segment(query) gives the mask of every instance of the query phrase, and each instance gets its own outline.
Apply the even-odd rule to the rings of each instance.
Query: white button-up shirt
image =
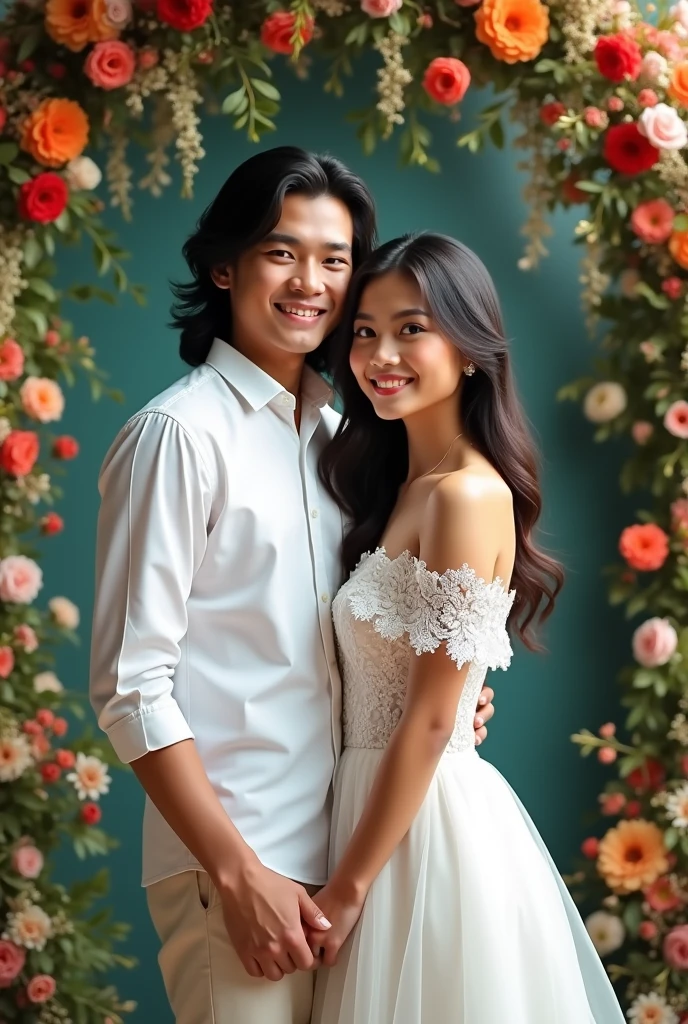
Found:
[[[91,658],[91,700],[101,725],[124,763],[193,736],[211,783],[233,823],[266,866],[297,881],[318,884],[326,882],[331,781],[340,745],[341,693],[331,619],[331,600],[341,582],[342,514],[317,480],[318,457],[337,426],[338,414],[327,405],[331,392],[315,372],[304,370],[300,432],[294,426],[295,397],[237,351],[218,338],[206,362],[173,385],[126,424],[106,456],[100,479],[101,507],[98,530],[97,579]],[[148,799],[144,816],[143,885],[200,866]]]

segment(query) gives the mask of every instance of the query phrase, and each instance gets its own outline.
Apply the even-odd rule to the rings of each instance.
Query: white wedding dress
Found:
[[[625,1024],[617,999],[571,897],[530,818],[505,780],[475,749],[473,723],[477,701],[487,670],[508,667],[512,653],[505,625],[514,595],[505,593],[500,579],[487,583],[466,566],[439,575],[406,552],[392,560],[382,548],[363,558],[332,604],[342,663],[344,692],[344,751],[336,773],[330,868],[337,863],[362,812],[387,743],[400,717],[411,656],[446,646],[437,656],[450,656],[459,667],[470,662],[453,734],[413,825],[372,886],[358,924],[341,951],[336,967],[319,971],[312,1024]]]

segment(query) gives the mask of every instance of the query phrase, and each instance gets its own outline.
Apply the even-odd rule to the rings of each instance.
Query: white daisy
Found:
[[[0,782],[8,782],[19,778],[33,763],[29,739],[23,735],[0,737]]]
[[[672,792],[667,796],[665,805],[667,817],[671,820],[673,827],[683,829],[688,828],[688,782],[683,782],[678,789]]]
[[[12,941],[17,945],[29,949],[42,950],[48,938],[52,937],[53,931],[51,918],[39,906],[29,903],[24,909],[9,913],[7,919],[7,929],[3,934],[3,938]]]
[[[88,799],[96,802],[100,796],[108,793],[111,778],[107,773],[107,765],[95,756],[88,756],[80,752],[77,756],[75,770],[66,776],[67,780],[73,783],[80,800]]]
[[[678,1024],[679,1020],[677,1015],[662,996],[656,993],[642,994],[636,998],[628,1011],[627,1015],[631,1024]]]
[[[615,951],[621,947],[625,938],[625,928],[619,917],[604,911],[598,911],[591,914],[586,918],[585,925],[599,955],[605,956]]]

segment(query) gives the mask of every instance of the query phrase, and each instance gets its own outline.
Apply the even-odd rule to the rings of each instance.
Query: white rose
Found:
[[[75,190],[91,191],[99,185],[102,179],[102,174],[99,168],[92,159],[86,156],[80,156],[71,160],[67,165],[65,169],[65,176],[69,187]]]
[[[75,604],[65,597],[56,597],[47,602],[54,620],[57,625],[67,629],[74,630],[78,627],[80,619],[79,610]]]
[[[597,911],[587,917],[585,923],[587,930],[597,951],[600,956],[605,956],[619,949],[623,943],[625,936],[625,928],[619,917],[603,911]]]
[[[663,55],[656,51],[648,51],[643,58],[641,66],[641,76],[647,81],[654,83],[658,82],[663,76],[666,76],[668,69],[668,61]]]
[[[638,128],[641,133],[646,136],[650,143],[660,149],[669,150],[678,150],[684,148],[688,142],[688,132],[676,109],[664,103],[658,103],[656,106],[645,108],[639,118]]]
[[[585,396],[583,406],[584,414],[588,420],[594,423],[603,423],[611,421],[623,412],[627,404],[627,396],[623,387],[615,382],[600,382],[592,387]]]
[[[52,692],[59,693],[64,689],[63,685],[53,671],[46,671],[36,674],[33,681],[35,693],[39,694],[45,692]]]
[[[679,1],[670,8],[670,14],[675,20],[684,30],[688,30],[688,0],[677,0]]]

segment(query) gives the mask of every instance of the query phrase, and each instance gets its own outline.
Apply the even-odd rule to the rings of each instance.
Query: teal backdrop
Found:
[[[617,714],[615,672],[629,655],[629,627],[607,606],[600,568],[615,557],[616,541],[629,510],[618,496],[616,477],[622,453],[618,445],[595,446],[578,406],[556,403],[555,393],[563,383],[588,371],[595,351],[584,330],[578,283],[580,249],[571,244],[577,211],[556,217],[550,258],[528,275],[516,269],[523,245],[519,230],[525,216],[516,151],[490,149],[474,157],[455,145],[459,126],[439,119],[432,124],[441,175],[399,167],[394,141],[365,158],[345,113],[368,102],[375,71],[355,79],[344,102],[322,94],[323,77],[316,65],[309,81],[297,81],[286,70],[276,72],[285,105],[278,131],[260,144],[264,147],[288,143],[336,154],[367,179],[377,199],[382,239],[415,229],[432,229],[454,234],[478,253],[492,272],[502,300],[520,391],[543,450],[544,534],[546,542],[567,564],[568,581],[545,637],[547,653],[535,657],[518,648],[509,674],[494,673],[497,713],[482,753],[501,770],[525,802],[563,873],[571,870],[586,829],[584,818],[594,809],[604,771],[593,761],[582,761],[568,736],[583,725],[594,729]],[[97,473],[106,449],[125,419],[185,370],[178,357],[176,335],[166,326],[170,303],[169,280],[185,276],[180,247],[201,212],[235,166],[256,150],[219,115],[203,122],[206,152],[192,202],[179,199],[179,178],[161,200],[137,193],[133,223],[124,223],[116,210],[105,215],[133,256],[128,267],[132,279],[148,287],[148,305],[142,309],[126,298],[113,308],[99,304],[67,306],[65,312],[96,345],[99,363],[125,395],[124,406],[105,400],[93,405],[84,386],[70,391],[61,429],[78,437],[82,454],[69,468],[62,505],[66,531],[45,544],[46,597],[63,593],[81,606],[82,646],[61,652],[58,667],[66,686],[86,691],[97,508]],[[104,825],[120,842],[108,861],[112,877],[111,901],[116,915],[134,926],[127,950],[139,958],[139,968],[116,977],[123,996],[137,1000],[136,1024],[171,1024],[157,968],[157,941],[147,916],[144,893],[139,886],[142,795],[132,773],[116,771],[110,795],[103,800]],[[61,285],[95,280],[89,249],[61,251],[59,266]],[[64,854],[59,871],[67,879],[103,865],[94,861],[83,865]],[[471,126],[474,111],[490,100],[485,92],[468,98],[460,128]],[[134,161],[139,178],[146,166],[139,152]],[[102,165],[105,155],[92,153]]]

